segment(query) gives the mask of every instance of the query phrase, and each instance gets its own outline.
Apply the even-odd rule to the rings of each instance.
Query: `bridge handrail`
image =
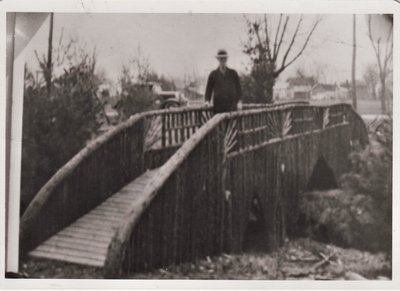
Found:
[[[198,112],[209,111],[211,108],[201,107],[196,108],[180,108],[165,110],[155,110],[136,114],[130,117],[129,119],[106,132],[92,141],[75,155],[48,180],[41,188],[30,203],[21,218],[20,225],[20,240],[23,245],[25,242],[29,236],[29,232],[32,228],[39,216],[44,206],[52,197],[58,187],[79,169],[80,166],[102,147],[112,142],[115,137],[125,131],[139,126],[138,131],[143,130],[143,124],[139,125],[141,123],[147,118],[155,116],[162,116],[185,112]],[[139,140],[139,144],[145,142]],[[26,249],[22,245],[22,250]]]
[[[303,104],[304,105],[308,105],[309,103],[309,101],[305,100],[291,100],[289,101],[277,101],[273,103],[244,103],[243,105],[243,109],[253,109],[274,107],[275,108],[278,106],[299,105]]]
[[[106,260],[105,268],[106,276],[115,276],[116,272],[121,272],[120,267],[123,256],[123,252],[135,226],[143,213],[148,207],[154,198],[167,181],[195,148],[206,136],[226,119],[226,114],[219,114],[214,116],[193,135],[190,140],[186,141],[176,152],[158,171],[158,172],[150,184],[148,184],[142,193],[142,200],[137,204],[145,206],[138,209],[133,209],[124,217],[123,222],[118,228],[110,244]]]
[[[272,112],[277,109],[272,106],[260,106],[260,108],[246,110],[216,115],[204,125],[184,143],[166,163],[161,167],[156,175],[143,191],[141,199],[136,203],[128,214],[124,217],[123,221],[117,229],[109,246],[105,267],[106,276],[110,277],[114,277],[121,272],[122,261],[127,260],[124,256],[134,229],[140,221],[141,217],[150,206],[159,193],[190,155],[198,149],[205,139],[215,133],[216,137],[219,136],[214,142],[214,148],[207,144],[204,146],[208,154],[215,154],[208,159],[218,159],[223,141],[223,136],[221,140],[221,134],[225,129],[224,122],[230,119],[251,115],[257,113],[263,113]],[[291,105],[280,104],[281,110],[284,110],[299,107],[313,108],[326,107],[328,106],[311,106],[304,104],[289,104]],[[160,210],[155,213],[162,212]]]

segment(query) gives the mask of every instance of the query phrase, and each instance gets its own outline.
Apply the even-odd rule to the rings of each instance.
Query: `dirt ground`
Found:
[[[388,280],[391,276],[391,263],[382,253],[374,254],[353,249],[345,249],[330,245],[323,244],[309,239],[298,239],[286,243],[281,249],[269,254],[259,252],[249,251],[245,253],[232,255],[224,254],[215,257],[211,257],[192,263],[184,263],[179,265],[144,273],[138,273],[125,277],[131,279],[239,279],[296,280],[354,280],[359,279]],[[43,260],[29,259],[21,262],[22,271],[29,278],[102,278],[102,273],[100,269],[80,266],[73,264]]]

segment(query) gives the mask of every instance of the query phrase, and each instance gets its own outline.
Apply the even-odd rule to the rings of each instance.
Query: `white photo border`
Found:
[[[123,0],[17,0],[0,0],[0,50],[2,54],[0,60],[0,160],[0,264],[0,289],[95,289],[169,289],[173,290],[180,289],[300,289],[353,289],[400,290],[400,230],[399,226],[400,218],[399,180],[393,179],[393,244],[392,281],[279,281],[257,280],[119,280],[37,279],[4,279],[5,234],[5,192],[5,151],[6,87],[5,67],[6,19],[6,12],[59,12],[82,13],[242,13],[285,13],[352,14],[385,13],[394,14],[394,52],[400,51],[400,26],[399,22],[400,12],[400,3],[394,0],[257,0]],[[400,103],[397,99],[393,97],[393,149],[400,149],[399,133],[400,127]],[[395,53],[393,57],[393,80],[400,80],[400,55]],[[400,177],[400,158],[398,150],[394,150],[393,159],[393,177]],[[393,82],[393,92],[395,96],[400,95],[400,82]]]

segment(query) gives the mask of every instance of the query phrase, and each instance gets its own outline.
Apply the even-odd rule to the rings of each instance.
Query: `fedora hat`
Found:
[[[214,57],[219,58],[227,58],[228,56],[228,54],[226,50],[222,49],[220,49],[219,51],[218,49],[217,55]]]

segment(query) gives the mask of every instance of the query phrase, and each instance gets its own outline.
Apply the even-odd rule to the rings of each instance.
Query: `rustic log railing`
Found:
[[[103,201],[124,185],[144,172],[145,169],[160,167],[192,134],[212,117],[212,107],[206,107],[151,111],[134,115],[128,120],[96,139],[78,153],[49,180],[39,191],[23,214],[20,224],[20,237],[22,253],[32,248],[88,211]],[[261,105],[271,107],[281,106],[279,104]],[[258,105],[246,105],[248,109]]]
[[[211,117],[211,108],[186,108],[169,110],[151,111],[135,115],[123,123],[96,139],[78,153],[45,184],[31,202],[21,218],[20,227],[20,237],[22,253],[34,247],[99,204],[126,184],[143,173],[146,168],[158,167],[172,155],[177,148]],[[160,152],[161,147],[166,147],[166,151]]]
[[[270,108],[266,107],[216,115],[191,136],[160,169],[152,181],[143,191],[141,200],[137,201],[121,223],[110,244],[105,266],[106,276],[117,277],[123,272],[129,272],[165,266],[174,263],[193,260],[225,251],[240,251],[252,200],[256,196],[261,199],[264,210],[266,226],[271,236],[270,247],[278,245],[284,236],[286,231],[290,231],[291,214],[296,212],[296,196],[305,186],[317,159],[322,156],[334,165],[339,173],[343,171],[353,131],[349,131],[349,121],[356,119],[350,105],[340,104],[329,106],[312,106],[293,104]]]
[[[220,194],[222,190],[222,179],[219,174],[223,150],[223,129],[221,121],[225,119],[225,115],[217,115],[195,133],[189,142],[185,143],[159,170],[153,182],[144,189],[142,199],[129,213],[117,231],[110,245],[106,265],[107,276],[112,276],[123,270],[129,272],[133,270],[146,269],[162,264],[166,265],[196,258],[209,253],[217,253],[222,250],[223,226],[222,216],[215,215],[223,211],[223,199]]]

